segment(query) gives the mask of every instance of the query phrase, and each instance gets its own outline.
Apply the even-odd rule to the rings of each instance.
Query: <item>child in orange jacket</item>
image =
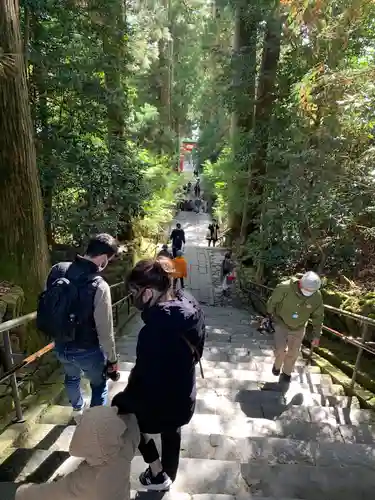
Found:
[[[173,261],[174,267],[173,278],[173,285],[174,289],[176,289],[178,280],[180,280],[181,287],[183,290],[184,286],[184,278],[187,278],[187,263],[184,257],[183,256],[183,252],[180,250],[178,250],[176,256],[176,257]]]

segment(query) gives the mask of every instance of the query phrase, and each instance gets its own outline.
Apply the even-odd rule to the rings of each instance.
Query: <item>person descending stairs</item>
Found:
[[[230,307],[214,307],[209,254],[218,250],[203,247],[209,215],[185,213],[178,218],[186,235],[186,256],[190,266],[188,279],[185,285],[204,305],[207,338],[203,356],[204,380],[197,366],[197,395],[195,413],[190,423],[182,428],[181,457],[177,476],[167,496],[174,500],[235,500],[240,498],[263,500],[372,500],[374,495],[375,451],[375,414],[369,410],[360,409],[358,400],[353,396],[350,409],[341,386],[334,384],[329,376],[321,373],[316,366],[308,366],[300,356],[297,360],[287,392],[262,390],[264,384],[277,382],[278,378],[271,373],[274,360],[272,338],[257,331],[257,325],[247,310]],[[1,461],[0,468],[0,500],[13,500],[15,486],[23,481],[46,482],[66,473],[69,444],[75,427],[72,423],[72,411],[64,394],[58,403],[49,407],[29,432],[9,446],[11,428],[0,436]],[[120,358],[121,381],[109,384],[109,399],[124,388],[135,360],[137,335],[142,325],[139,316],[135,316],[121,333],[116,345]],[[146,468],[139,452],[131,462],[131,498],[143,493],[138,477]],[[160,447],[160,438],[156,435],[155,442]]]

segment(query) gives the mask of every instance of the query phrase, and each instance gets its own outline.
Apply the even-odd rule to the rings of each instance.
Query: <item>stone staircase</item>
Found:
[[[208,334],[203,363],[205,378],[201,378],[197,369],[198,400],[195,414],[190,424],[183,429],[181,460],[178,477],[170,492],[163,495],[173,500],[237,500],[255,498],[259,500],[348,500],[357,499],[368,500],[374,497],[375,475],[375,416],[372,412],[359,409],[358,401],[353,397],[351,409],[347,408],[348,400],[341,387],[333,384],[329,376],[320,374],[316,367],[307,367],[303,359],[299,360],[288,393],[282,394],[277,388],[271,370],[273,358],[270,337],[259,334],[253,326],[248,312],[231,308],[205,307]],[[72,466],[72,459],[67,460],[69,444],[74,430],[70,408],[64,395],[57,405],[50,406],[29,434],[20,438],[13,448],[9,448],[0,465],[0,500],[12,500],[16,483],[20,481],[44,482],[66,473]],[[138,316],[127,325],[128,335],[117,342],[121,360],[121,377],[119,382],[110,384],[110,396],[124,388],[135,358],[136,336],[141,324]],[[149,496],[160,498],[163,494],[141,492],[137,476],[146,468],[141,456],[136,456],[132,464],[131,485],[134,497]]]

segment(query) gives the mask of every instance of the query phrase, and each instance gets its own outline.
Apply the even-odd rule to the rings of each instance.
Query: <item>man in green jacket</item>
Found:
[[[291,375],[294,368],[305,333],[305,328],[309,318],[312,323],[314,337],[312,342],[312,346],[318,346],[324,317],[324,306],[320,290],[321,284],[321,279],[316,273],[309,271],[303,275],[301,279],[292,278],[278,285],[273,292],[267,304],[267,312],[274,322],[275,359],[272,371],[275,376],[280,376],[280,382],[290,383]]]

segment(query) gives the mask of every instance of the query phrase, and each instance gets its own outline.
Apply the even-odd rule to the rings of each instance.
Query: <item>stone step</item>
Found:
[[[219,362],[210,361],[204,358],[203,358],[202,363],[204,363],[205,373],[205,377],[209,377],[211,373],[216,377],[230,377],[234,371],[239,371],[243,372],[248,371],[252,371],[271,372],[273,364],[273,362],[252,361],[239,363]],[[294,373],[311,373],[320,374],[321,372],[319,366],[307,366],[301,359],[295,367]],[[134,366],[134,362],[122,361],[119,364],[119,369],[123,371],[130,371]],[[240,375],[241,379],[247,379],[244,374]],[[217,370],[216,372],[211,372],[213,370]],[[197,368],[198,372],[200,373],[199,369]]]
[[[204,351],[203,359],[214,362],[244,363],[250,361],[259,362],[273,363],[274,359],[274,355],[268,355],[266,356],[262,354],[255,355],[249,354],[248,350],[242,350],[237,354],[232,354],[227,350],[223,350],[219,352],[212,352],[208,350]],[[130,362],[134,363],[136,359],[136,352],[135,348],[129,349],[122,348],[124,349],[118,351],[120,356],[120,360],[126,362]]]
[[[163,492],[162,495],[158,492],[135,490],[131,490],[130,500],[160,500],[161,496],[162,496],[163,500],[243,500],[235,495],[216,494],[201,494],[191,495],[187,493],[175,491],[173,489],[168,492]],[[19,485],[19,484],[11,482],[0,482],[0,496],[1,500],[14,500],[16,491]],[[277,497],[271,498],[260,497],[258,496],[255,497],[250,494],[246,494],[246,500],[299,500],[297,499],[289,499]]]
[[[248,463],[241,465],[242,475],[251,493],[258,496],[295,497],[305,500],[352,500],[356,498],[363,500],[371,500],[374,496],[374,471],[370,468],[359,466],[344,467],[336,466],[313,467],[301,464],[273,465]]]
[[[25,481],[35,483],[42,483],[47,481],[54,473],[70,456],[67,452],[54,449],[48,449],[18,448],[16,449],[10,449],[5,457],[1,457],[2,461],[0,465],[0,482],[18,482]]]
[[[264,435],[284,436],[283,430],[287,429],[288,433],[285,437],[290,436],[296,426],[298,430],[296,435],[300,436],[299,428],[303,429],[312,422],[323,426],[327,424],[333,428],[339,424],[344,425],[373,424],[375,414],[369,410],[364,410],[333,407],[288,405],[276,400],[261,400],[255,405],[238,402],[234,408],[231,401],[222,399],[223,415],[221,412],[220,405],[216,413],[216,403],[214,395],[209,399],[198,399],[197,411],[202,411],[206,413],[195,413],[190,425],[198,434],[225,434],[235,437],[251,437],[254,433],[254,426],[261,431],[264,424]],[[58,425],[62,426],[74,423],[72,419],[72,410],[70,406],[52,405],[40,419],[40,423]],[[257,430],[255,435],[261,435]]]
[[[209,390],[199,390],[196,405],[196,413],[208,414],[219,414],[223,416],[227,416],[239,414],[244,414],[250,417],[259,417],[272,418],[273,414],[277,415],[280,410],[280,405],[287,407],[288,405],[308,407],[318,407],[316,406],[346,408],[349,402],[348,396],[326,396],[319,394],[313,394],[309,392],[292,395],[279,393],[279,397],[273,399],[265,397],[260,397],[259,392],[238,393],[234,391],[217,392]],[[357,398],[353,398],[351,408],[359,408],[359,402]]]
[[[173,491],[185,492],[191,495],[200,494],[221,494],[241,496],[245,496],[249,499],[248,492],[248,488],[241,475],[241,467],[240,463],[233,461],[228,461],[201,459],[181,458],[177,477],[173,487]],[[144,462],[142,457],[136,456],[132,462],[131,471],[131,489],[139,489],[140,486],[138,478],[147,466]]]
[[[250,388],[256,388],[256,384],[275,383],[279,379],[269,371],[232,370],[229,378],[225,370],[221,369],[206,370],[203,359],[202,364],[205,377],[203,380],[198,374],[197,381],[197,388],[221,388],[225,387],[238,390]],[[320,385],[328,387],[332,386],[332,381],[329,375],[305,372],[297,373],[292,374],[292,381],[312,385]],[[126,381],[130,373],[126,371],[121,371],[120,376],[120,382]]]
[[[241,349],[248,350],[254,353],[259,352],[266,351],[272,354],[273,352],[273,347],[272,343],[268,342],[260,342],[259,340],[248,338],[243,338],[233,339],[230,341],[223,338],[220,340],[207,338],[205,342],[205,350],[214,350]],[[134,337],[130,337],[125,340],[121,341],[117,341],[116,345],[119,351],[126,349],[136,349],[137,339]]]
[[[261,391],[258,386],[254,385],[252,391],[248,384],[244,390],[234,390],[230,388],[200,388],[197,394],[196,413],[209,414],[219,414],[225,417],[239,415],[257,418],[275,418],[287,409],[290,405],[316,408],[320,406],[326,407],[347,408],[348,398],[344,396],[327,395],[316,393],[312,393],[307,385],[302,388],[296,385],[285,394],[274,391]],[[42,417],[41,422],[58,425],[72,423],[72,411],[65,393],[60,400],[60,404],[51,406]],[[110,391],[110,399],[118,392],[124,389],[127,381],[113,385]],[[352,408],[359,408],[358,398],[352,398]]]
[[[366,421],[368,414],[363,414],[363,410],[351,410],[349,417],[345,409],[337,409],[317,407],[285,406],[280,405],[277,411],[277,405],[269,407],[273,418],[249,417],[238,415],[226,417],[216,414],[195,414],[190,422],[189,427],[192,431],[201,434],[220,434],[235,437],[250,437],[254,436],[287,437],[300,440],[328,439],[343,441],[343,439],[339,434],[339,425],[352,425],[364,424],[374,426],[372,421]]]
[[[269,464],[280,464],[299,463],[314,466],[361,466],[371,468],[375,468],[375,445],[355,444],[340,442],[324,442],[296,440],[285,438],[255,437],[247,438],[234,438],[218,434],[203,435],[193,433],[187,429],[183,430],[181,448],[183,457],[217,460],[234,461],[244,463],[260,461]],[[160,450],[160,438],[156,435],[155,440]]]
[[[343,466],[360,465],[368,467],[375,467],[375,442],[371,445],[344,443],[339,441],[330,443],[304,440],[295,440],[288,438],[278,438],[254,436],[250,437],[232,437],[221,434],[202,434],[193,432],[189,425],[182,429],[181,456],[185,458],[197,458],[204,459],[247,462],[253,460],[261,460],[270,464],[281,463],[303,463],[321,466],[340,464]],[[56,426],[48,424],[38,424],[32,433],[16,443],[12,453],[18,454],[16,447],[28,449],[34,448],[52,453],[54,451],[67,452],[76,426]],[[153,436],[159,449],[160,451],[160,436]],[[11,463],[8,454],[8,466]],[[13,465],[13,469],[17,469],[17,465]]]
[[[178,492],[184,492],[189,495],[202,494],[220,494],[245,496],[249,499],[248,492],[248,488],[241,475],[241,464],[233,461],[210,460],[206,459],[180,458],[179,471],[176,480],[173,485],[173,493]],[[142,489],[138,479],[140,474],[145,470],[147,466],[141,456],[136,456],[133,460],[131,466],[131,489],[136,490]],[[71,458],[59,467],[51,478],[52,481],[56,476],[64,476],[76,468],[80,461]],[[158,497],[160,499],[162,495]]]
[[[211,369],[222,369],[228,372],[232,371],[233,369],[240,370],[259,370],[263,371],[266,370],[271,371],[273,364],[273,360],[269,357],[265,357],[266,361],[261,361],[261,359],[254,361],[254,359],[247,361],[234,363],[222,361],[211,361],[207,359],[203,358],[204,360],[205,366]],[[306,365],[306,360],[305,362],[302,358],[297,360],[295,367],[294,372],[307,371],[311,373],[321,373],[319,366],[310,365]]]
[[[173,488],[168,492],[164,492],[162,495],[163,500],[299,500],[297,499],[275,498],[254,496],[248,493],[247,492],[246,497],[242,498],[243,497],[237,495],[217,494],[212,494],[208,493],[204,494],[197,494],[191,495],[187,493],[175,491]],[[132,489],[130,499],[133,500],[160,500],[161,494],[156,492],[138,490],[138,491]]]

